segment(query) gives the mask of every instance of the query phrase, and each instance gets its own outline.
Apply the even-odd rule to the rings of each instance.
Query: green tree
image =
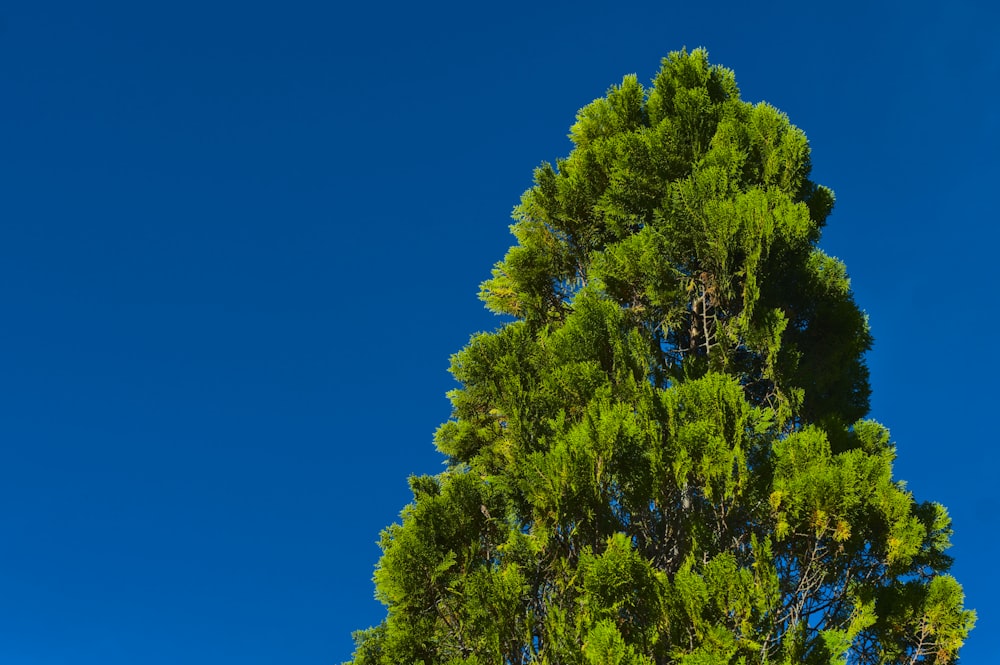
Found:
[[[463,387],[450,393],[454,417],[437,431],[435,444],[449,459],[444,474],[410,478],[414,500],[382,535],[375,594],[389,609],[381,625],[356,633],[355,664],[695,665],[781,663],[943,663],[953,661],[974,622],[958,583],[947,574],[950,521],[941,504],[917,502],[891,474],[895,451],[886,428],[866,419],[870,390],[863,356],[872,343],[865,316],[854,303],[844,265],[815,246],[835,200],[831,191],[810,181],[810,151],[805,135],[771,105],[741,102],[732,71],[709,64],[705,51],[671,53],[647,90],[631,75],[578,113],[570,135],[575,147],[566,159],[541,166],[514,214],[516,243],[481,288],[487,307],[512,319],[494,332],[476,335],[453,359],[451,371]]]

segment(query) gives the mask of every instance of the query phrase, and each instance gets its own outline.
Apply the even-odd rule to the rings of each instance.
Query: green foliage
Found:
[[[575,146],[568,158],[540,166],[514,214],[516,242],[480,292],[489,309],[515,318],[493,333],[478,334],[451,361],[460,388],[450,393],[454,415],[435,435],[450,467],[441,476],[411,478],[414,501],[382,535],[383,555],[375,574],[376,595],[389,609],[384,623],[356,634],[355,664],[748,665],[771,663],[952,663],[974,622],[957,582],[947,574],[950,521],[942,505],[917,502],[891,474],[895,451],[885,427],[862,419],[868,411],[869,384],[863,356],[872,343],[865,316],[854,303],[845,266],[816,247],[834,201],[832,192],[810,181],[810,154],[805,135],[772,106],[742,102],[732,72],[709,64],[705,51],[671,53],[647,91],[631,76],[579,112],[569,134]]]

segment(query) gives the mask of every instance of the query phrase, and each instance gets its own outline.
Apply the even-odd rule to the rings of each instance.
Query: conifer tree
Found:
[[[494,332],[478,334],[453,359],[453,418],[440,427],[434,440],[449,462],[445,473],[410,478],[414,500],[381,536],[382,556],[375,573],[376,595],[388,608],[382,624],[355,634],[354,664],[493,665],[701,665],[785,663],[952,663],[974,622],[959,584],[948,574],[949,516],[938,503],[919,503],[891,473],[896,452],[886,428],[868,419],[869,385],[864,356],[872,341],[865,316],[854,303],[844,265],[816,247],[835,200],[830,190],[810,180],[810,149],[804,134],[773,106],[741,102],[732,71],[710,64],[704,51],[671,53],[648,89],[631,76],[579,112],[569,134],[575,147],[567,158],[541,166],[514,214],[516,242],[480,290],[487,307],[510,320]]]

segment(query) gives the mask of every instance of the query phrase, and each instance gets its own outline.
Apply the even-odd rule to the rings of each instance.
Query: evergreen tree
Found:
[[[844,265],[815,246],[835,200],[830,190],[811,181],[807,137],[773,106],[741,102],[732,71],[710,65],[704,50],[667,56],[648,90],[631,75],[578,113],[570,135],[575,147],[567,159],[541,166],[514,214],[516,243],[481,288],[487,307],[513,320],[494,332],[476,335],[451,361],[461,387],[450,394],[454,417],[436,432],[436,445],[449,461],[444,474],[410,478],[414,500],[382,535],[375,594],[389,609],[381,625],[356,633],[355,664],[695,665],[785,663],[946,663],[954,660],[974,621],[959,584],[947,574],[950,519],[941,504],[917,502],[891,474],[895,451],[886,428],[867,419],[869,387],[863,356],[872,343],[865,316],[854,303]]]

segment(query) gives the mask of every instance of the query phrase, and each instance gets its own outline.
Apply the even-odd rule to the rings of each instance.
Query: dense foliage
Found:
[[[918,503],[891,474],[895,451],[886,428],[867,420],[869,385],[863,356],[872,343],[865,316],[854,303],[844,265],[815,246],[834,203],[831,191],[810,181],[810,151],[805,135],[772,106],[742,102],[732,72],[709,64],[705,51],[671,53],[648,90],[632,76],[580,111],[570,133],[575,147],[568,158],[539,168],[515,215],[515,244],[481,289],[487,306],[513,320],[494,332],[479,334],[453,358],[452,371],[463,387],[452,392],[453,416],[435,436],[450,465],[440,476],[410,478],[415,500],[383,534],[375,591],[389,611],[382,625],[356,633],[355,664],[576,664],[941,663],[953,661],[974,620],[958,583],[947,574],[950,521],[940,504]]]

